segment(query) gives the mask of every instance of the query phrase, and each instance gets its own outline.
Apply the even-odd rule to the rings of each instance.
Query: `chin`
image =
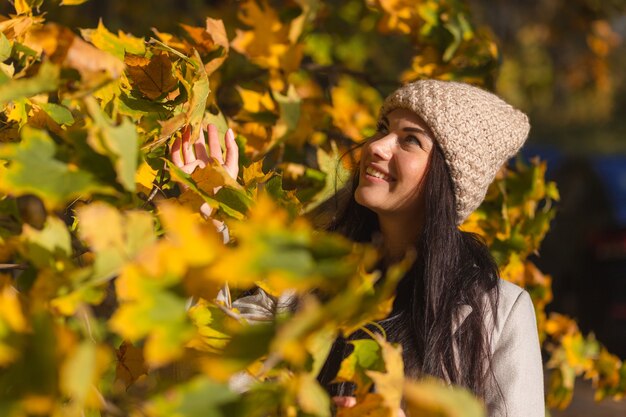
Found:
[[[379,212],[380,204],[372,196],[368,196],[367,192],[359,188],[358,187],[354,194],[354,198],[357,204],[367,208],[375,212]]]

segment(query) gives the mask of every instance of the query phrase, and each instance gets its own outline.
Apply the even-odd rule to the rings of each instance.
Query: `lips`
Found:
[[[380,179],[385,181],[390,182],[394,180],[387,172],[378,167],[373,164],[369,164],[365,170],[365,173],[369,176]]]

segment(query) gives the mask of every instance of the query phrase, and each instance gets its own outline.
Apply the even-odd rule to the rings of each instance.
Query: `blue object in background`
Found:
[[[595,170],[598,174],[602,182],[605,186],[605,190],[616,220],[621,227],[626,227],[626,156],[618,155],[607,155],[605,156],[592,156],[590,159]]]

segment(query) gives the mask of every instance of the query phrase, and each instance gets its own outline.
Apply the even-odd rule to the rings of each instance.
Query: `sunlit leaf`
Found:
[[[125,34],[121,31],[116,35],[110,32],[100,20],[96,29],[82,29],[81,34],[85,39],[93,44],[99,49],[112,54],[122,61],[126,53],[141,55],[145,54],[145,47],[143,39],[138,38]]]
[[[48,61],[44,61],[36,75],[32,77],[16,79],[0,84],[0,106],[20,98],[29,97],[41,93],[55,91],[58,87],[60,70],[58,66],[53,64]]]
[[[63,5],[70,6],[79,5],[84,3],[88,1],[89,0],[62,0],[60,4],[60,5],[65,6]]]
[[[110,122],[105,114],[94,100],[87,100],[86,103],[90,114],[94,121],[95,129],[91,133],[89,140],[91,147],[97,152],[110,158],[116,170],[118,181],[129,191],[135,191],[135,173],[137,168],[138,146],[138,139],[135,125],[126,119],[123,119],[122,123],[116,126]]]
[[[218,384],[205,377],[198,377],[186,383],[170,389],[161,395],[153,397],[147,407],[148,416],[155,417],[186,416],[184,417],[202,417],[206,416],[217,417],[227,417],[228,415],[222,407],[236,400],[238,395],[229,390],[226,386]]]
[[[410,415],[429,417],[455,417],[459,416],[470,417],[485,417],[486,413],[483,405],[466,390],[459,388],[454,388],[444,385],[437,381],[426,381],[422,382],[406,382],[403,393],[406,404],[406,408]]]
[[[53,103],[42,103],[38,105],[57,123],[61,125],[71,125],[75,122],[71,112],[64,106]]]
[[[0,33],[0,62],[3,62],[9,58],[11,54],[12,48],[12,44],[4,34],[5,33]]]
[[[34,194],[38,196],[51,207],[55,207],[76,197],[89,195],[93,192],[102,192],[111,193],[110,189],[98,185],[91,174],[72,165],[66,164],[54,158],[55,150],[55,144],[46,132],[25,127],[22,131],[22,141],[17,144],[0,144],[0,158],[10,161],[8,168],[0,179],[0,189],[7,193]]]
[[[380,371],[385,371],[385,364],[382,354],[381,347],[375,340],[369,339],[355,340],[349,342],[354,348],[351,354],[342,361],[341,366],[336,378],[337,381],[355,382],[357,386],[357,393],[364,394],[368,391],[372,383],[366,372],[367,370]]]

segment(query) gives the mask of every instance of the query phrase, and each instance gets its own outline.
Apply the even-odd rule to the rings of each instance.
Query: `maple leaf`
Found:
[[[126,63],[128,76],[132,85],[148,98],[153,100],[160,97],[176,88],[177,84],[177,80],[172,73],[172,62],[166,54],[162,53],[158,53],[149,58],[141,56],[127,54],[124,62]]]
[[[18,194],[34,194],[38,196],[51,207],[56,207],[78,196],[87,196],[94,192],[106,193],[111,194],[113,190],[97,183],[91,174],[54,158],[56,145],[46,132],[26,127],[22,130],[22,141],[17,144],[6,144],[0,145],[0,158],[11,161],[0,180],[0,189],[7,193]]]

